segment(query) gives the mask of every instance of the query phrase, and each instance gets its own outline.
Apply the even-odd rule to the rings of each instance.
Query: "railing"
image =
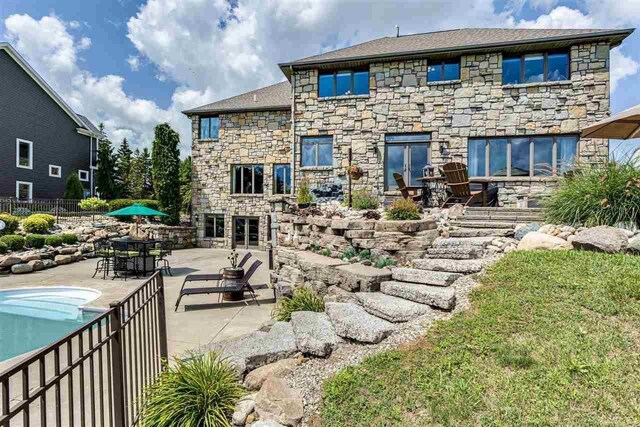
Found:
[[[27,216],[34,213],[46,213],[56,216],[57,223],[64,219],[75,219],[89,217],[93,215],[100,215],[109,211],[108,207],[101,208],[95,211],[85,211],[79,208],[79,204],[81,200],[61,199],[40,199],[22,200],[14,198],[0,198],[0,212],[6,212],[16,216]]]
[[[0,375],[0,427],[35,426],[73,427],[78,426],[124,427],[137,425],[145,387],[153,383],[164,368],[167,355],[167,342],[163,279],[157,271],[153,276],[121,301],[111,304],[107,311],[67,336],[39,350]]]

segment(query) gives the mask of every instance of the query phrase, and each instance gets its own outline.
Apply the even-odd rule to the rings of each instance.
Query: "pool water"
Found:
[[[102,293],[91,289],[62,287],[48,288],[36,288],[16,289],[0,291],[0,362],[47,345],[65,336],[100,315],[99,311],[84,310],[81,306],[99,297]]]

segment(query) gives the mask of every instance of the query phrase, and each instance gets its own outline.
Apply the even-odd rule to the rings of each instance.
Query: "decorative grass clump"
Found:
[[[305,205],[313,202],[314,198],[311,193],[309,185],[307,181],[302,181],[299,187],[297,197],[297,203],[301,205]]]
[[[376,197],[364,190],[360,190],[352,192],[352,208],[356,210],[362,210],[377,209],[379,206],[379,201]]]
[[[18,251],[23,249],[25,244],[25,240],[22,236],[16,235],[5,235],[1,237],[0,236],[0,240],[6,245],[8,249],[14,251]]]
[[[395,200],[386,210],[386,220],[417,220],[421,219],[421,215],[417,205],[413,201],[409,199],[400,198]]]
[[[175,364],[162,373],[159,380],[146,389],[141,414],[141,426],[146,427],[169,427],[182,426],[205,427],[227,427],[231,426],[229,419],[234,410],[236,403],[244,395],[244,390],[232,365],[214,353],[198,356],[185,361],[176,359]]]
[[[56,219],[54,218],[56,217],[50,214],[38,213],[30,215],[28,219],[31,218],[37,218],[42,219],[46,221],[48,225],[48,228],[52,228],[55,224]]]
[[[38,234],[31,234],[26,236],[25,241],[25,247],[29,248],[38,249],[42,248],[44,246],[45,242],[46,236]]]
[[[0,231],[0,235],[6,235],[14,233],[18,229],[19,223],[19,218],[9,214],[5,213],[0,213],[0,221],[3,221],[5,224],[5,228]]]
[[[57,247],[62,246],[63,242],[63,238],[57,235],[51,235],[45,237],[45,244],[48,246]]]
[[[73,245],[77,243],[78,239],[77,235],[70,233],[60,234],[61,239],[64,244]]]
[[[30,233],[43,234],[48,232],[49,225],[46,219],[31,216],[22,221],[22,228],[24,232]]]
[[[620,163],[610,162],[605,165],[599,166],[580,165],[576,170],[562,179],[558,189],[544,203],[546,220],[551,223],[560,224],[568,224],[576,226],[619,225],[640,225],[640,170],[629,163]]]
[[[322,299],[306,288],[299,288],[294,291],[292,297],[284,298],[279,302],[274,311],[274,317],[279,321],[290,321],[292,313],[296,311],[304,311],[323,312],[325,307]]]

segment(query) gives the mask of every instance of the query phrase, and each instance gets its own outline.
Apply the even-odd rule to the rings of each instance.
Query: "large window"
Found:
[[[557,52],[555,53],[542,53],[519,56],[505,56],[503,59],[503,76],[502,80],[503,84],[535,83],[536,82],[569,80],[569,54],[565,52]]]
[[[16,198],[20,200],[32,200],[32,190],[33,184],[30,182],[16,181]]]
[[[548,176],[560,174],[568,170],[574,162],[577,152],[578,136],[529,136],[523,137],[476,139],[470,139],[468,143],[468,164],[470,176],[508,176],[513,177]]]
[[[344,70],[328,73],[323,73],[319,75],[319,97],[325,97],[349,95],[365,95],[369,94],[369,74],[368,70],[361,70],[357,71],[349,70]]]
[[[424,175],[423,168],[429,163],[430,153],[430,134],[426,133],[419,134],[404,134],[386,135],[385,140],[385,190],[390,190],[398,188],[397,187],[393,174],[398,173],[402,176],[406,185],[411,186],[418,186],[420,185],[416,180]]]
[[[302,137],[302,148],[301,165],[304,167],[329,166],[333,165],[333,136],[320,136],[316,137]]]
[[[273,167],[273,194],[289,194],[291,191],[291,164],[275,164]]]
[[[30,141],[20,139],[16,139],[16,167],[20,168],[29,169],[33,169],[33,143]]]
[[[455,60],[441,61],[429,61],[428,65],[427,78],[428,82],[445,81],[456,80],[460,79],[460,61],[459,58]]]
[[[204,214],[204,223],[205,237],[210,238],[224,238],[224,216],[220,214]]]
[[[200,139],[217,139],[219,134],[219,117],[200,117]]]
[[[264,169],[263,165],[234,165],[232,168],[232,192],[238,194],[263,194],[263,189]]]

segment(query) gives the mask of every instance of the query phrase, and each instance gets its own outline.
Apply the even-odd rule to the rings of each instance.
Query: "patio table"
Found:
[[[439,207],[444,202],[444,198],[446,187],[446,178],[441,176],[424,176],[415,180],[422,184],[422,201],[424,207]]]
[[[482,188],[482,206],[487,208],[488,204],[488,190],[489,184],[492,180],[490,178],[482,177],[474,177],[469,179],[470,184],[474,183],[481,184]]]
[[[155,248],[158,241],[154,240],[146,240],[142,241],[136,240],[128,240],[115,238],[110,240],[114,251],[114,272],[116,276],[118,272],[140,276],[147,276],[155,271],[156,257],[152,252]]]

